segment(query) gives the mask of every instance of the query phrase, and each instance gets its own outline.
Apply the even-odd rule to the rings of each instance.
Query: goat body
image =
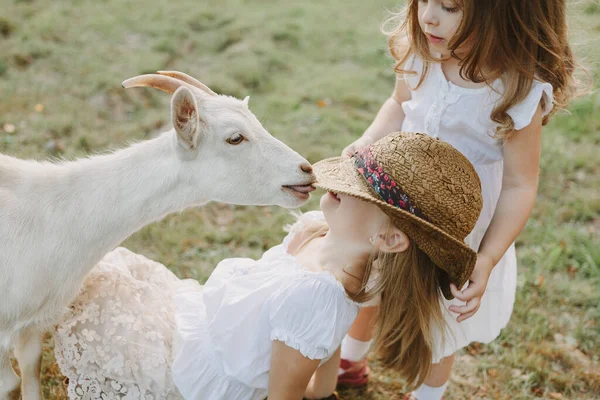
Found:
[[[39,375],[41,359],[41,333],[52,327],[76,296],[86,275],[103,256],[140,228],[172,212],[213,200],[239,204],[298,206],[307,200],[314,176],[306,160],[266,132],[247,107],[247,102],[208,92],[169,78],[169,89],[178,88],[172,99],[172,119],[175,129],[154,138],[111,153],[70,162],[55,163],[27,161],[0,154],[0,400],[19,398],[20,381],[12,369],[9,357],[10,348],[14,344],[23,379],[23,398],[35,400],[41,398]]]

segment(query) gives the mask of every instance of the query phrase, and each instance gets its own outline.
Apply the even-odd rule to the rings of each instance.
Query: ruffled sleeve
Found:
[[[553,88],[551,84],[535,80],[534,81],[530,92],[522,102],[510,108],[507,112],[509,116],[513,119],[515,130],[520,130],[526,127],[530,124],[543,96],[545,97],[544,107],[542,111],[544,116],[548,114],[553,108]]]
[[[308,273],[305,276],[282,288],[274,294],[270,302],[269,317],[271,328],[270,339],[283,342],[288,346],[300,351],[305,357],[312,359],[326,360],[330,358],[339,346],[343,338],[357,315],[358,305],[347,298],[343,289],[331,275]]]

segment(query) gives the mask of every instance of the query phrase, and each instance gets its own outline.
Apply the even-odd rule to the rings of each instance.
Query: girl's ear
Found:
[[[377,240],[373,244],[379,251],[387,253],[398,253],[406,251],[410,245],[410,239],[404,232],[397,228],[398,227],[393,226],[386,234],[379,234]]]

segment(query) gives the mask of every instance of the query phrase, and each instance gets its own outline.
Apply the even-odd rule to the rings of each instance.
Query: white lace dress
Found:
[[[476,251],[492,219],[502,186],[503,160],[501,143],[492,138],[496,125],[489,117],[504,88],[499,80],[492,85],[494,89],[486,87],[472,89],[456,86],[447,80],[439,63],[432,63],[427,77],[417,90],[411,90],[411,99],[401,104],[405,115],[402,131],[426,133],[449,143],[466,156],[474,166],[481,180],[483,199],[483,209],[474,229],[465,242]],[[433,359],[434,363],[474,341],[488,343],[495,339],[507,324],[511,315],[515,298],[517,279],[517,261],[513,243],[492,272],[479,311],[472,317],[461,323],[456,322],[456,315],[446,309],[452,304],[462,304],[459,300],[445,301],[445,319],[448,325],[445,344],[441,341],[442,335],[436,333]],[[552,110],[553,90],[551,85],[536,80],[526,98],[508,111],[517,130],[523,129],[530,124],[543,96],[546,101],[544,115]],[[416,71],[418,75],[404,75],[409,87],[416,88],[424,61],[412,55],[407,62],[407,69]]]
[[[267,395],[272,340],[281,340],[307,357],[325,362],[336,350],[357,315],[359,305],[348,298],[342,285],[329,272],[311,272],[304,269],[287,251],[287,244],[308,218],[322,218],[322,213],[312,212],[304,215],[281,244],[267,251],[260,260],[237,258],[225,260],[219,263],[203,287],[193,280],[180,280],[162,265],[121,247],[111,252],[90,272],[78,297],[55,331],[55,355],[62,372],[69,380],[68,394],[71,399],[201,399],[220,400],[264,399]]]

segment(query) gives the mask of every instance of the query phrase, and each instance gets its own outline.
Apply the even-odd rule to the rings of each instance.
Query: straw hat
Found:
[[[449,144],[422,134],[399,132],[389,135],[358,152],[351,158],[336,157],[323,160],[313,165],[317,178],[316,186],[334,192],[353,196],[377,205],[391,218],[395,225],[408,235],[417,245],[443,271],[440,275],[440,284],[444,296],[449,299],[453,298],[449,286],[452,282],[460,289],[469,278],[476,262],[476,253],[464,243],[464,239],[474,228],[482,208],[481,184],[475,169],[463,155]]]

